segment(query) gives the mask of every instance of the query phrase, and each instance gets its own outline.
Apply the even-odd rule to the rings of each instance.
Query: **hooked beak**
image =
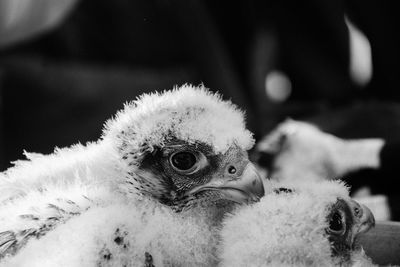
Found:
[[[375,219],[370,209],[364,205],[361,204],[360,206],[362,210],[362,215],[360,218],[359,227],[357,232],[356,233],[357,235],[362,234],[368,231],[373,227],[375,226]]]
[[[355,249],[354,250],[362,248],[359,241],[361,236],[375,226],[375,219],[370,209],[364,205],[360,204],[353,200],[350,200],[351,204],[349,205],[355,205],[353,206],[357,209],[353,209],[354,216],[356,221],[355,222],[353,230],[352,239],[351,237],[352,249]]]
[[[262,179],[259,175],[255,167],[252,163],[248,163],[243,172],[241,176],[236,179],[229,179],[214,178],[206,184],[198,187],[191,190],[188,194],[196,194],[204,191],[211,190],[215,190],[219,191],[223,199],[226,199],[238,203],[244,203],[255,202],[259,200],[264,194],[264,188],[263,184]]]

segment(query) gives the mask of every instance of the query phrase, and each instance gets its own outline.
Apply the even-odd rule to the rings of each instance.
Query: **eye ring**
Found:
[[[342,235],[345,231],[345,224],[344,219],[341,213],[337,211],[330,216],[329,222],[328,231],[329,232],[336,235]]]
[[[179,172],[184,173],[190,173],[194,172],[197,168],[198,158],[193,152],[189,151],[178,151],[174,153],[169,157],[169,162],[173,169]]]

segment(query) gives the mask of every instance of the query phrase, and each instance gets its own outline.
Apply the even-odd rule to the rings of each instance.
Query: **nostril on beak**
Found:
[[[355,206],[354,211],[355,216],[361,218],[362,216],[362,211],[360,207],[356,207]]]
[[[235,166],[231,165],[230,165],[227,170],[229,174],[234,175],[232,174],[236,174],[237,171]]]
[[[263,167],[269,169],[271,166],[274,158],[274,154],[266,152],[258,151],[260,152],[257,152],[256,160],[257,164],[258,164]]]

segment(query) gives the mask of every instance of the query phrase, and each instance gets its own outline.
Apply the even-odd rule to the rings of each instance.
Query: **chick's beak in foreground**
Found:
[[[259,175],[255,167],[252,163],[248,163],[244,169],[241,175],[236,178],[226,177],[216,177],[212,178],[209,182],[201,186],[195,188],[190,191],[189,194],[196,194],[208,190],[216,190],[220,192],[221,198],[229,200],[238,203],[244,203],[255,202],[264,196],[264,188],[263,184],[262,179]]]
[[[361,210],[359,217],[360,218],[358,231],[357,232],[356,234],[360,234],[364,233],[368,231],[373,227],[375,226],[375,219],[370,209],[363,205],[359,205]]]
[[[373,227],[375,226],[375,219],[373,214],[370,209],[363,205],[358,203],[354,200],[350,200],[349,204],[352,210],[354,221],[351,238],[352,246],[353,249],[357,249],[362,247],[358,241],[358,240],[363,239],[363,235],[367,232]]]

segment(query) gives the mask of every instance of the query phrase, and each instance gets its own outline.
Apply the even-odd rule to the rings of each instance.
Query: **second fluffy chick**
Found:
[[[357,243],[358,236],[367,231],[375,224],[374,218],[369,209],[364,206],[360,205],[349,197],[348,189],[344,184],[339,182],[326,181],[309,184],[291,184],[289,188],[284,184],[272,184],[265,188],[270,188],[271,192],[267,193],[259,203],[241,208],[225,220],[221,235],[222,240],[221,251],[221,266],[375,266]]]

